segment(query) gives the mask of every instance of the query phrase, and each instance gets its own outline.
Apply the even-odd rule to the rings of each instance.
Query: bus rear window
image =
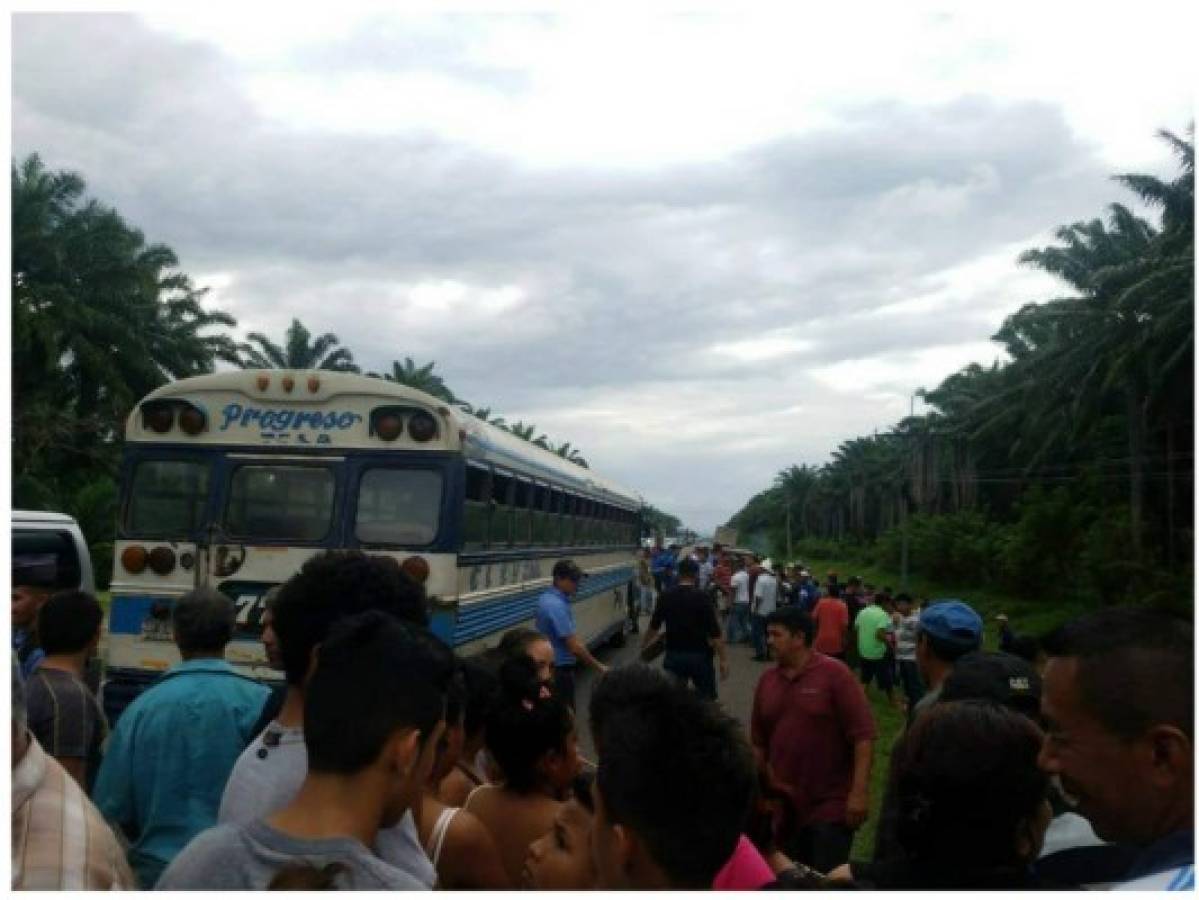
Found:
[[[330,531],[335,495],[335,476],[330,469],[312,466],[247,465],[237,469],[232,476],[224,525],[231,537],[253,539],[313,542],[322,540]]]
[[[189,536],[202,526],[208,498],[209,463],[191,460],[151,460],[139,462],[135,468],[126,516],[126,530],[133,534],[143,534],[158,537]]]
[[[425,545],[433,541],[438,531],[442,494],[442,476],[439,471],[418,469],[395,469],[375,468],[365,472],[360,482],[355,527],[357,539],[363,543],[376,544]]]

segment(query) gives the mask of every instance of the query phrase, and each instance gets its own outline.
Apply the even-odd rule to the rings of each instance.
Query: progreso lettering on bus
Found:
[[[223,421],[219,429],[225,431],[235,424],[248,428],[253,422],[264,431],[283,432],[291,430],[311,429],[320,431],[329,430],[347,430],[363,420],[363,416],[347,411],[302,411],[282,409],[263,409],[252,407],[243,407],[235,402],[222,408]]]

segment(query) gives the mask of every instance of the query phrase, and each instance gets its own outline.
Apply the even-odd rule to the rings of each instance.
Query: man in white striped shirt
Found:
[[[41,748],[27,730],[24,687],[15,658],[12,664],[12,890],[136,890],[138,886],[117,839],[75,779]]]

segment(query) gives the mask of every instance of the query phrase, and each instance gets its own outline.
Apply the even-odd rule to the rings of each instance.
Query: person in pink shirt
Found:
[[[721,891],[758,890],[776,880],[775,873],[750,840],[743,834],[739,839],[732,855],[717,874],[712,884],[712,890]]]

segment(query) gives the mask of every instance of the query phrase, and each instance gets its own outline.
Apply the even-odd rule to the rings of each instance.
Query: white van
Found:
[[[95,594],[94,575],[88,547],[78,523],[70,516],[54,512],[13,510],[11,514],[11,560],[14,581],[26,576],[34,583],[58,590],[78,589]]]

